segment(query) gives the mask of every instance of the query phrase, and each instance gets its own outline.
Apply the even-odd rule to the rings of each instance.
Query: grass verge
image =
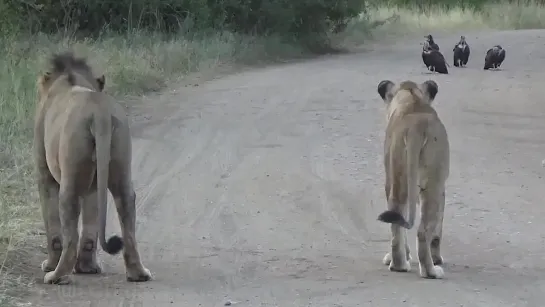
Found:
[[[530,29],[545,29],[545,5],[535,2],[529,2],[524,4],[510,3],[502,3],[486,4],[481,11],[460,8],[446,9],[436,5],[430,8],[423,14],[415,7],[374,6],[369,9],[369,14],[353,19],[349,24],[343,36],[350,42],[369,39],[369,33],[375,38],[388,39],[406,35],[435,33],[470,30],[507,30]],[[382,24],[385,20],[389,21]]]

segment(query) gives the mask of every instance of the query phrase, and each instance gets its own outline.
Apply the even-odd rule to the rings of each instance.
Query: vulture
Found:
[[[459,42],[454,46],[453,51],[453,56],[454,66],[459,67],[461,67],[466,66],[469,58],[470,52],[470,48],[465,39],[465,36],[461,36]]]
[[[486,54],[485,59],[484,70],[487,70],[492,68],[495,69],[499,68],[503,61],[504,61],[506,52],[505,51],[500,45],[495,45],[494,47],[489,49]]]
[[[432,49],[427,41],[426,41],[423,48],[422,55],[423,62],[430,71],[437,72],[443,74],[448,74],[447,64],[443,55],[437,50]]]
[[[429,44],[429,46],[431,49],[439,51],[439,47],[438,44],[435,43],[433,38],[431,34],[427,34],[429,35],[425,36],[426,40]]]

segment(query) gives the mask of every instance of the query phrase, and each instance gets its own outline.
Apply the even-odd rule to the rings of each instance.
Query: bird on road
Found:
[[[429,44],[429,46],[431,49],[439,51],[439,47],[438,44],[436,44],[431,34],[427,34],[429,35],[425,36],[426,40]]]
[[[462,67],[466,66],[469,58],[470,52],[470,48],[466,41],[465,36],[461,36],[459,42],[454,46],[453,51],[453,56],[454,66],[458,67]]]
[[[426,66],[430,71],[439,73],[444,74],[448,74],[447,64],[445,59],[443,55],[437,50],[431,48],[428,41],[425,41],[423,46],[422,57],[423,61]]]
[[[506,52],[500,45],[495,45],[487,51],[485,58],[484,70],[492,69],[496,70],[500,67],[505,58]]]

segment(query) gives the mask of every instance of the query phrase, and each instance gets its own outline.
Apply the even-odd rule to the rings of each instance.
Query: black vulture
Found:
[[[470,48],[465,39],[465,36],[461,36],[460,41],[454,46],[453,51],[453,56],[454,66],[459,67],[461,67],[466,66],[469,58],[470,52]]]
[[[423,62],[430,71],[436,72],[444,74],[448,74],[447,64],[443,55],[437,50],[431,49],[428,42],[426,41],[423,48],[422,55]]]
[[[429,35],[425,36],[426,40],[429,44],[429,46],[431,49],[439,51],[439,47],[438,44],[435,43],[433,38],[431,34],[427,34]]]
[[[487,70],[492,68],[495,69],[499,68],[504,60],[506,52],[505,51],[500,45],[495,45],[494,47],[489,49],[486,54],[485,59],[484,70]]]

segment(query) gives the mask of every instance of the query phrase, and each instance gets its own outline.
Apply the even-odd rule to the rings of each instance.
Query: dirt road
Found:
[[[99,276],[78,276],[73,287],[36,285],[43,293],[37,306],[189,306],[221,307],[230,300],[233,306],[321,306],[416,306],[420,307],[455,306],[541,306],[545,298],[545,227],[541,224],[545,215],[545,169],[540,165],[545,155],[545,47],[545,31],[514,31],[483,34],[465,34],[472,52],[467,69],[452,68],[449,75],[426,75],[417,41],[390,46],[375,46],[373,51],[249,71],[164,94],[148,116],[148,122],[134,125],[134,173],[138,211],[137,237],[144,264],[153,272],[155,281],[140,284],[126,283],[122,258],[99,254],[105,273]],[[439,85],[436,107],[447,128],[451,144],[451,174],[447,186],[447,203],[443,241],[445,280],[425,280],[418,277],[414,229],[409,238],[413,252],[412,273],[392,273],[380,261],[389,247],[389,226],[375,220],[385,206],[381,153],[385,121],[382,104],[375,87],[383,78],[398,81],[409,78],[418,81],[434,79]],[[486,49],[498,42],[508,51],[503,71],[489,72],[482,69]],[[452,67],[452,47],[461,34],[436,37],[437,42]],[[108,232],[120,233],[114,208],[110,202]]]

